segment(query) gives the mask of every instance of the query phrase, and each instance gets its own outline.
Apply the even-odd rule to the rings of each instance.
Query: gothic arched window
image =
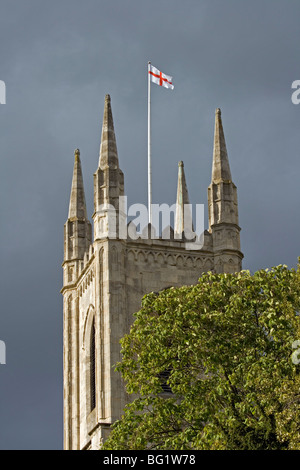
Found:
[[[92,328],[91,326],[90,347],[90,397],[91,411],[95,408],[96,404],[96,364],[95,343],[95,323],[93,319]]]

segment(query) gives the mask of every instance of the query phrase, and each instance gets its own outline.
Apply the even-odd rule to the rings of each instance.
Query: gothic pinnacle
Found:
[[[85,197],[81,165],[80,156],[80,152],[78,148],[74,152],[75,158],[72,183],[71,193],[69,207],[68,219],[72,219],[87,220],[87,215]]]
[[[221,181],[226,182],[231,182],[231,175],[229,163],[226,146],[223,128],[221,116],[221,111],[218,107],[215,114],[215,122],[214,145],[213,155],[212,178],[212,182],[217,182]]]
[[[174,234],[182,234],[186,228],[192,229],[191,213],[185,205],[189,204],[189,199],[184,169],[184,164],[181,160],[178,164],[178,178],[177,193],[176,206],[175,225]],[[189,227],[184,227],[186,223]]]
[[[116,169],[119,168],[118,157],[114,127],[113,119],[112,115],[110,95],[108,93],[105,97],[104,111],[103,120],[101,140],[99,162],[99,167],[103,170],[106,168]]]

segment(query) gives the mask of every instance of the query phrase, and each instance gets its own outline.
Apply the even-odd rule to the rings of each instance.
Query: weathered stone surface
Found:
[[[107,438],[111,424],[119,418],[128,399],[120,375],[114,371],[114,365],[121,359],[119,341],[129,329],[133,319],[133,314],[140,309],[142,297],[148,292],[161,290],[168,287],[195,284],[202,273],[211,270],[218,272],[233,272],[241,269],[242,254],[240,248],[236,188],[231,179],[220,114],[216,114],[216,131],[213,162],[213,179],[208,191],[209,209],[209,231],[204,232],[204,244],[201,250],[189,250],[183,239],[175,239],[173,231],[169,240],[161,238],[147,239],[142,237],[120,239],[112,236],[108,226],[109,204],[118,209],[118,197],[124,195],[124,178],[119,166],[112,117],[110,99],[106,96],[99,165],[94,177],[94,241],[92,242],[89,223],[86,217],[83,186],[79,154],[75,154],[75,162],[69,216],[65,226],[65,245],[63,298],[64,323],[64,449],[98,449],[102,440]],[[179,204],[188,201],[183,165],[179,166]],[[95,327],[95,383],[92,369],[93,359],[92,334]],[[96,407],[92,409],[93,402],[91,392],[95,387]]]

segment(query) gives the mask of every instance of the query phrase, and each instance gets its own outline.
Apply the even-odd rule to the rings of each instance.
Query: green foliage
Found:
[[[291,360],[293,342],[300,338],[300,270],[291,270],[281,265],[270,270],[261,270],[252,275],[247,271],[234,274],[203,274],[197,285],[166,289],[157,295],[153,293],[146,295],[129,334],[121,340],[123,359],[117,367],[126,382],[127,392],[132,395],[131,403],[126,407],[122,419],[115,423],[112,433],[104,445],[104,449],[221,449],[229,450],[234,449],[300,449],[300,367]],[[172,389],[173,394],[163,394],[160,374],[169,369],[168,383]]]

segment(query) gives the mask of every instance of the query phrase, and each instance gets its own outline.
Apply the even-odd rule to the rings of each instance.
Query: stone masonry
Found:
[[[98,167],[94,175],[94,198],[93,233],[87,214],[79,149],[75,150],[75,159],[68,217],[64,227],[63,296],[64,388],[64,449],[98,449],[100,444],[108,435],[112,423],[119,418],[128,399],[120,375],[114,371],[114,366],[121,358],[119,341],[128,332],[133,319],[133,313],[140,309],[142,297],[148,292],[161,290],[167,287],[195,284],[203,272],[214,271],[218,273],[240,271],[242,266],[238,217],[237,189],[232,181],[221,118],[221,111],[216,109],[212,175],[212,179],[208,189],[209,228],[203,234],[204,245],[200,250],[188,249],[184,239],[184,207],[189,201],[183,163],[179,163],[176,211],[174,231],[170,229],[170,238],[147,238],[140,236],[119,238],[111,235],[110,224],[110,213],[112,205],[118,213],[123,209],[119,207],[119,196],[124,196],[124,177],[119,165],[110,98],[108,94],[105,98],[103,123]],[[153,228],[149,225],[145,230],[152,234]],[[118,230],[118,218],[115,225]]]

